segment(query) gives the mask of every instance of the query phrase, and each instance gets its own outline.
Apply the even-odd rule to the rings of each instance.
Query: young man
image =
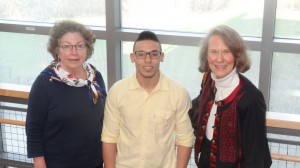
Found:
[[[115,83],[110,90],[106,101],[104,123],[102,134],[103,150],[103,155],[105,168],[130,168],[134,167],[145,168],[186,168],[190,155],[194,140],[193,129],[188,115],[188,111],[191,107],[191,103],[190,98],[186,90],[180,85],[169,79],[160,72],[160,64],[164,59],[164,54],[161,50],[161,44],[155,34],[149,31],[145,31],[140,33],[134,44],[133,51],[130,55],[131,62],[136,64],[136,73]],[[177,147],[177,155],[176,152],[176,145]]]

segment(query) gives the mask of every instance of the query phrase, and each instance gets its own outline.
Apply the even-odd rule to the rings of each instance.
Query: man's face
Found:
[[[143,58],[138,56],[138,53],[141,51],[148,53],[154,51],[154,52],[161,51],[161,49],[159,43],[155,41],[149,40],[142,40],[144,41],[140,41],[136,42],[134,50],[134,53],[133,53],[130,54],[131,62],[134,62],[136,67],[137,77],[137,79],[149,79],[159,77],[159,73],[160,69],[159,70],[160,64],[160,62],[163,62],[164,57],[164,53],[161,53],[160,56],[159,56],[155,58],[150,56],[152,54],[145,54],[147,55]],[[137,55],[135,55],[135,51],[136,53],[137,51]]]

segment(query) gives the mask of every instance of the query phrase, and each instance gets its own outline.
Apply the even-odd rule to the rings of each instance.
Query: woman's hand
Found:
[[[44,156],[40,156],[42,157],[37,157],[33,158],[34,164],[34,168],[46,168],[46,164],[45,161]]]

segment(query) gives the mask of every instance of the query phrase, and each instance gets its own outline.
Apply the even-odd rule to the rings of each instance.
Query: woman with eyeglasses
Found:
[[[90,58],[94,50],[95,36],[92,31],[83,25],[73,21],[64,20],[55,23],[54,27],[51,30],[48,45],[48,50],[54,59],[51,64],[40,73],[32,86],[29,97],[26,124],[28,158],[33,158],[35,168],[103,168],[101,135],[104,111],[104,107],[106,96],[105,85],[101,73],[93,66],[85,61]]]
[[[194,129],[194,133],[196,137],[195,144],[195,162],[199,168],[269,168],[272,163],[266,135],[266,105],[262,93],[244,76],[240,73],[246,72],[250,67],[250,62],[247,53],[247,49],[243,40],[237,32],[228,26],[218,26],[211,30],[207,37],[203,40],[200,55],[200,64],[199,71],[204,73],[201,88],[200,95],[191,102],[193,106],[189,113]]]

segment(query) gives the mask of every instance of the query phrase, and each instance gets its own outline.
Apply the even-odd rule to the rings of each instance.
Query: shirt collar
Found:
[[[168,90],[169,88],[169,84],[168,86],[167,80],[165,76],[161,71],[160,73],[160,77],[158,82],[156,86],[153,90],[153,91],[160,90]],[[140,88],[142,88],[137,80],[136,75],[137,74],[132,74],[134,75],[130,76],[131,80],[130,84],[129,89],[132,90]]]

